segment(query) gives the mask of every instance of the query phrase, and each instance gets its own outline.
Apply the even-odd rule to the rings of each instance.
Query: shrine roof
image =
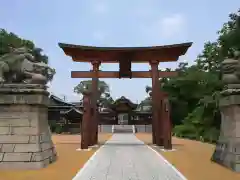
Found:
[[[123,96],[121,97],[120,98],[115,100],[111,105],[111,108],[114,109],[121,105],[121,104],[125,104],[129,106],[129,107],[133,109],[137,108],[137,104],[134,103],[130,100]]]
[[[139,47],[104,47],[88,46],[69,44],[63,43],[59,43],[59,47],[62,48],[65,54],[72,57],[73,61],[80,62],[89,62],[97,60],[109,63],[117,62],[121,59],[129,58],[133,62],[146,62],[149,60],[156,60],[160,62],[177,61],[180,56],[185,54],[188,49],[192,45],[192,41],[187,43],[177,44],[159,46]]]
[[[83,102],[81,101],[77,102],[70,102],[76,107],[83,107]]]
[[[71,106],[69,107],[74,106],[74,104],[67,102],[58,97],[54,95],[50,95],[49,97],[50,101],[50,106],[55,106],[53,105],[58,106]]]
[[[83,112],[79,110],[78,109],[73,107],[74,108],[72,108],[69,110],[64,112],[65,115],[73,114],[74,115],[83,114]]]
[[[81,119],[82,118],[83,112],[80,110],[74,107],[72,107],[72,108],[64,112],[63,115],[64,117],[70,120]]]

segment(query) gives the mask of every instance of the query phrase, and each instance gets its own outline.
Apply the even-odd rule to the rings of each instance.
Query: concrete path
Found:
[[[105,143],[91,158],[73,179],[74,180],[187,180],[182,175],[165,160],[162,156],[155,152],[143,143],[142,141],[138,140],[134,134],[125,134],[114,134],[110,140]]]

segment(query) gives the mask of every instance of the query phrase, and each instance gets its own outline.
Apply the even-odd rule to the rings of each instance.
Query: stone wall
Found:
[[[136,130],[137,134],[139,132],[144,132],[151,133],[152,131],[152,125],[135,125]]]
[[[48,95],[46,91],[42,91],[37,85],[37,89],[34,85],[30,90],[18,85],[15,86],[15,91],[13,92],[9,90],[7,84],[4,90],[4,87],[0,88],[0,169],[38,169],[46,166],[56,160],[56,154],[54,146],[51,139],[51,134],[50,129],[48,125],[48,111],[47,107],[48,103]]]
[[[72,134],[77,134],[81,133],[80,127],[76,128],[69,128],[69,132]]]
[[[98,128],[99,132],[106,133],[112,133],[112,125],[99,125]]]

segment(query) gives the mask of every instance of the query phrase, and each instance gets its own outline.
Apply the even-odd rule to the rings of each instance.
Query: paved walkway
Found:
[[[98,150],[96,154],[92,156],[92,157],[73,179],[74,180],[186,180],[183,176],[170,166],[163,157],[152,150],[141,141],[137,139],[134,134],[114,134],[110,140]]]

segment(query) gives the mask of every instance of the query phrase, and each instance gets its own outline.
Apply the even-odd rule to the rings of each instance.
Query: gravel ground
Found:
[[[56,146],[58,156],[58,160],[54,163],[45,168],[40,170],[18,171],[0,171],[0,180],[49,180],[47,179],[56,180],[71,180],[81,168],[97,149],[97,148],[90,151],[76,151],[76,149],[80,147],[80,139],[81,139],[80,135],[53,135],[52,138],[53,141]],[[99,134],[99,143],[103,143],[111,137],[111,134]]]
[[[176,151],[169,152],[165,152],[161,151],[159,147],[152,147],[159,152],[172,164],[189,180],[240,180],[240,173],[235,173],[224,167],[214,163],[210,160],[212,155],[215,148],[214,145],[191,140],[181,139],[173,137],[173,147]],[[151,146],[151,134],[145,133],[137,133],[136,135],[138,138]]]

